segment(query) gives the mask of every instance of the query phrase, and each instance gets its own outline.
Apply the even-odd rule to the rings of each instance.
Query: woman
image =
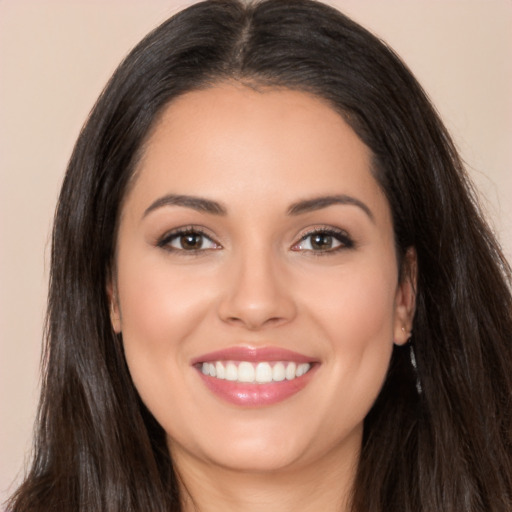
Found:
[[[329,7],[305,0],[271,0],[247,6],[234,0],[199,3],[163,24],[141,42],[119,67],[95,107],[76,144],[60,196],[54,231],[45,372],[34,461],[30,474],[11,501],[10,510],[139,511],[202,510],[507,511],[512,506],[511,429],[511,316],[510,269],[479,213],[454,146],[417,82],[396,56],[372,35]]]

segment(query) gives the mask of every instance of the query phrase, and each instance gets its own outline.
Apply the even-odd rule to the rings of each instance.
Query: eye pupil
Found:
[[[311,236],[311,248],[318,250],[324,250],[332,248],[332,236],[327,234],[321,233],[317,233]]]
[[[201,234],[193,233],[188,233],[181,235],[180,240],[181,246],[186,250],[196,250],[201,248],[203,244],[203,239]]]

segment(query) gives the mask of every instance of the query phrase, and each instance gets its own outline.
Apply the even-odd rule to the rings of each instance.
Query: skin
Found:
[[[282,88],[257,91],[237,84],[221,84],[212,88],[185,94],[168,106],[151,134],[131,188],[123,204],[117,243],[115,281],[108,286],[113,303],[112,320],[115,331],[123,333],[127,362],[135,384],[145,404],[167,432],[168,444],[182,487],[184,510],[218,511],[303,510],[343,510],[346,506],[361,446],[363,422],[384,381],[393,345],[406,343],[414,311],[414,279],[399,280],[390,207],[371,171],[371,152],[334,110],[316,97]],[[202,354],[238,345],[254,347],[276,346],[304,354],[319,363],[307,386],[294,396],[271,406],[247,408],[227,403],[207,389],[190,361]],[[162,204],[157,201],[169,193],[215,200],[225,211],[223,215],[197,210],[189,205]],[[352,197],[362,204],[333,204],[292,215],[289,208],[297,202],[335,194]],[[185,250],[178,235],[170,239],[169,233],[186,226],[205,232],[202,249]],[[308,233],[312,230],[341,230],[343,236],[317,249]],[[405,260],[413,266],[413,252]]]

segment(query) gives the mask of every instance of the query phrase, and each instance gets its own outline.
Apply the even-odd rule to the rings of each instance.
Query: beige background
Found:
[[[171,13],[192,2],[169,0],[80,0],[0,0],[0,502],[8,495],[28,453],[37,398],[40,345],[47,279],[49,234],[55,202],[65,166],[80,127],[99,92],[119,61],[142,36]],[[509,197],[512,192],[512,0],[340,0],[331,2],[388,41],[411,67],[433,100],[452,133],[485,200],[484,205],[503,242],[506,253],[512,260],[512,209]]]

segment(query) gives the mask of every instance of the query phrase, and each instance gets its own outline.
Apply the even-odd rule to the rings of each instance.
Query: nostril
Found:
[[[267,326],[276,326],[282,323],[287,323],[287,318],[275,316],[271,317],[257,318],[253,316],[252,318],[244,317],[243,318],[232,316],[225,319],[226,322],[232,324],[237,324],[244,327],[249,330],[257,330]]]

